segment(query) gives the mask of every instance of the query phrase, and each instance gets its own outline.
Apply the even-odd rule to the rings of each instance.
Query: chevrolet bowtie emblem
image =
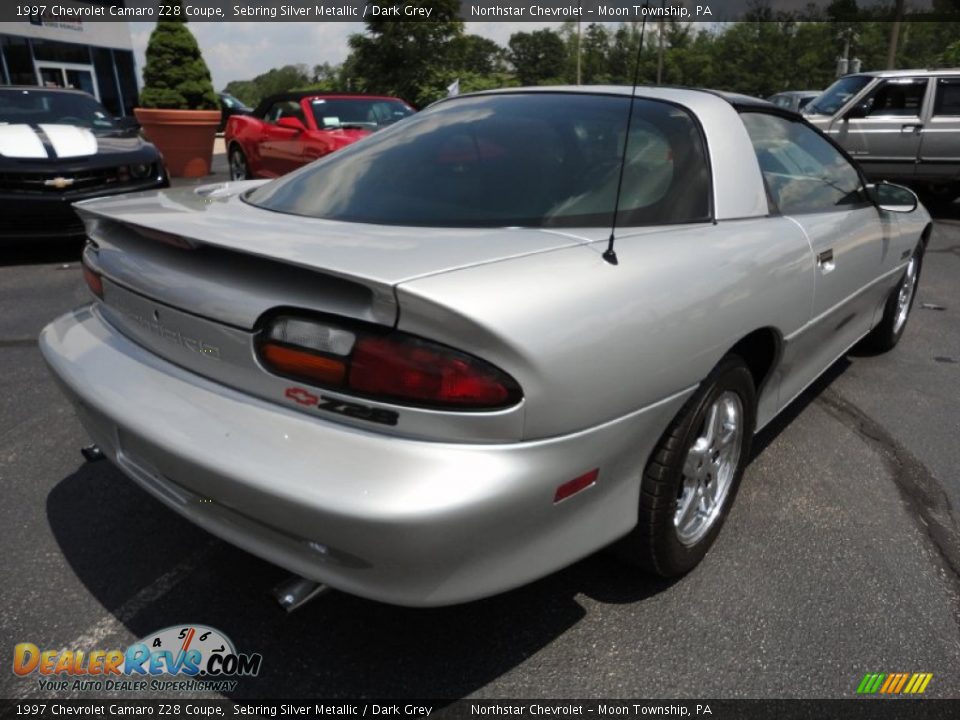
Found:
[[[71,186],[74,182],[74,178],[57,177],[55,178],[44,181],[44,185],[48,187],[52,187],[59,190]]]

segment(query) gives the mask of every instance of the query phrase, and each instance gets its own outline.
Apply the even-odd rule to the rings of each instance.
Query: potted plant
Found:
[[[196,41],[183,20],[166,20],[158,22],[151,35],[146,52],[146,63],[143,75],[144,85],[135,114],[146,135],[161,151],[170,174],[175,177],[199,177],[209,174],[215,136],[221,113],[209,72]]]

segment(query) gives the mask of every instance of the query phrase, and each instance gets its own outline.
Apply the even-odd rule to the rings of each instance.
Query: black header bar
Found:
[[[438,11],[430,0],[371,2],[360,0],[184,0],[178,3],[167,0],[70,0],[27,2],[4,0],[0,5],[0,21],[40,23],[146,21],[182,18],[192,22],[358,22],[374,18],[398,21],[430,21],[438,19]],[[459,18],[465,21],[498,22],[546,22],[550,21],[613,22],[647,21],[716,22],[747,20],[773,21],[786,19],[823,20],[833,19],[826,9],[831,5],[825,0],[765,0],[662,0],[645,3],[634,0],[583,1],[565,0],[515,0],[461,0]],[[911,0],[906,19],[913,21],[939,21],[960,20],[960,3]],[[884,0],[859,0],[857,14],[850,20],[893,20],[895,3]]]

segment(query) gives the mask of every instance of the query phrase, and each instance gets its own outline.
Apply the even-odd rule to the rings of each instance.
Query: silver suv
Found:
[[[913,185],[924,194],[928,201],[947,203],[960,196],[960,69],[881,71],[849,75],[839,79],[804,108],[807,119],[843,146],[860,164],[870,180],[889,180]]]

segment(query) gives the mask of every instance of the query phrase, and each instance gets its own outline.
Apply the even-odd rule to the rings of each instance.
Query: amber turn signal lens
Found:
[[[94,271],[84,262],[82,265],[82,270],[85,281],[91,291],[95,295],[101,299],[103,299],[103,284],[101,276]]]
[[[346,367],[343,361],[311,353],[272,343],[266,343],[260,346],[261,360],[272,370],[287,375],[291,375],[314,381],[319,385],[336,387],[342,384],[346,373]]]

